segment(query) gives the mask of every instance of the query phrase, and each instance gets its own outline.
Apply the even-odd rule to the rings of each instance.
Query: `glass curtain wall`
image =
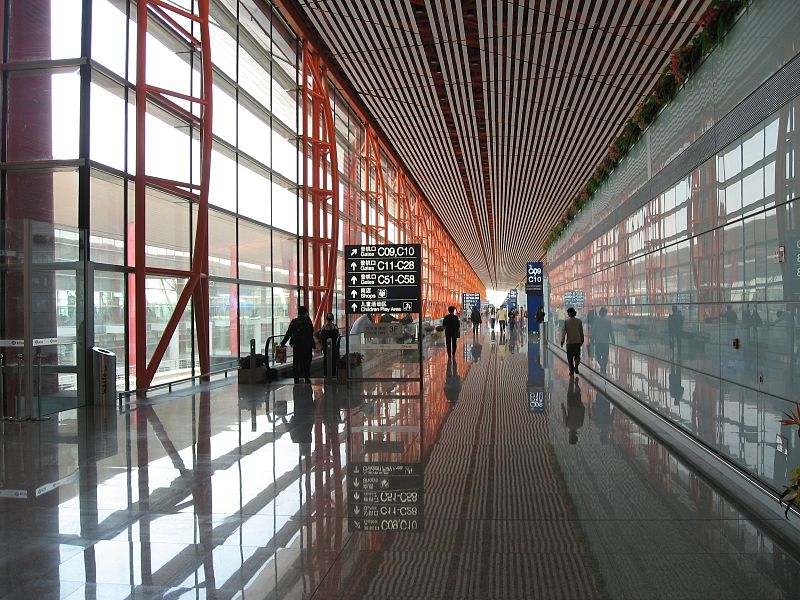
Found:
[[[37,320],[41,336],[74,335],[76,343],[45,355],[45,363],[57,367],[53,387],[74,396],[56,409],[82,402],[78,392],[79,363],[90,345],[100,345],[117,353],[117,389],[135,387],[132,287],[135,225],[134,188],[135,165],[136,3],[125,0],[8,0],[4,64],[4,128],[2,202],[6,255],[22,242],[12,234],[26,218],[43,225],[51,252],[41,278],[42,310],[50,316]],[[298,183],[301,179],[298,143],[299,41],[267,2],[221,0],[212,2],[212,54],[214,66],[214,108],[209,221],[210,322],[212,369],[233,363],[252,337],[261,348],[272,334],[284,331],[298,298]],[[147,190],[146,265],[184,270],[190,266],[196,211],[183,199],[153,190]],[[148,175],[199,182],[199,132],[181,117],[150,104],[147,113],[146,163]],[[199,59],[168,24],[151,15],[147,43],[147,83],[193,95],[199,94]],[[151,356],[186,281],[176,277],[148,277],[146,287],[147,348]],[[169,345],[154,383],[199,373],[190,304]],[[3,338],[21,337],[14,327],[22,312],[21,298],[12,297],[19,277],[3,263]],[[190,0],[175,3],[190,10]]]
[[[175,275],[146,277],[146,340],[135,340],[134,264],[135,232],[137,4],[130,0],[7,0],[3,81],[6,101],[3,110],[2,216],[5,234],[1,278],[3,339],[21,337],[16,328],[24,303],[14,292],[20,276],[8,260],[21,243],[20,223],[28,218],[44,229],[40,284],[38,335],[74,337],[72,344],[45,352],[44,363],[52,368],[51,390],[73,395],[60,408],[82,402],[79,382],[88,348],[97,344],[117,354],[117,389],[136,388],[136,344],[145,343],[150,358],[188,281]],[[212,370],[234,364],[240,352],[248,352],[250,338],[262,349],[269,338],[284,332],[299,303],[302,265],[299,248],[304,229],[299,191],[303,176],[300,111],[302,76],[300,42],[270,3],[259,0],[212,0],[213,140],[209,202],[210,349]],[[378,152],[387,212],[367,204],[368,190],[377,190],[377,171],[366,167],[366,126],[344,96],[331,84],[340,180],[340,252],[346,244],[367,242],[366,221],[386,228],[379,242],[398,242],[398,188],[400,167],[383,151]],[[179,113],[147,103],[145,163],[148,176],[199,183],[199,129]],[[185,199],[149,188],[146,195],[146,266],[180,271],[190,268],[197,212]],[[200,93],[199,54],[166,22],[153,13],[148,22],[146,83],[197,97]],[[200,373],[190,302],[167,349],[153,384]],[[344,324],[343,259],[340,254],[334,308],[338,323]],[[405,190],[412,205],[424,202],[413,189]],[[179,0],[175,4],[191,10],[191,0]]]
[[[559,311],[572,303],[574,290],[584,291],[586,301],[579,314],[588,325],[590,354],[586,359],[608,377],[651,404],[714,447],[778,487],[788,475],[784,449],[800,457],[794,433],[779,424],[784,412],[793,412],[798,382],[800,333],[800,232],[798,154],[800,99],[795,99],[776,113],[549,271],[551,308]],[[610,352],[592,353],[591,325],[605,307],[615,332]]]

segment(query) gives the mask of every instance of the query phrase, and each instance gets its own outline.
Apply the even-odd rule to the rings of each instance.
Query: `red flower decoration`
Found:
[[[800,406],[796,405],[794,414],[784,413],[787,418],[780,421],[784,425],[800,425]],[[800,430],[798,430],[798,436],[800,436]]]
[[[670,69],[676,80],[679,84],[683,83],[685,75],[684,70],[684,59],[683,54],[684,48],[677,48],[670,56]]]
[[[720,12],[718,8],[714,7],[710,7],[702,17],[698,20],[698,24],[701,28],[705,29],[715,24],[719,16]]]

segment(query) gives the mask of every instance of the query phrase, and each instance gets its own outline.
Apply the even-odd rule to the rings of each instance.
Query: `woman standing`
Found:
[[[339,352],[338,343],[340,336],[338,327],[334,322],[334,314],[329,312],[326,316],[326,321],[317,335],[320,342],[324,357],[323,366],[323,372],[327,377],[328,361],[329,363],[327,341],[331,339],[332,347],[332,371],[329,375],[336,376],[339,357]]]

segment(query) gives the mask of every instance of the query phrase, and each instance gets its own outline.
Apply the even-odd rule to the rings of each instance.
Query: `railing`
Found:
[[[118,403],[121,407],[126,397],[135,395],[144,397],[149,392],[161,389],[167,388],[170,394],[174,386],[185,384],[199,379],[208,378],[213,376],[223,374],[226,379],[229,372],[235,372],[239,370],[238,364],[204,374],[193,375],[189,377],[169,382],[166,382],[146,387],[126,391],[118,392]]]

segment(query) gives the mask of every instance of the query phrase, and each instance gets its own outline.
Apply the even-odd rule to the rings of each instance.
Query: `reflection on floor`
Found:
[[[500,598],[793,598],[800,570],[795,560],[605,398],[579,379],[569,381],[564,364],[517,332],[502,336],[463,337],[457,361],[448,363],[443,345],[430,348],[424,362],[424,388],[415,380],[337,385],[228,386],[134,407],[126,413],[70,411],[47,423],[2,424],[2,485],[0,506],[0,598]],[[386,375],[402,359],[387,350]]]
[[[590,332],[589,341],[584,347],[584,361],[625,390],[776,490],[782,490],[793,468],[800,463],[800,444],[793,427],[780,424],[787,412],[794,413],[796,405],[761,390],[735,382],[753,369],[752,359],[748,362],[746,348],[740,352],[732,347],[725,349],[721,378],[701,372],[707,366],[700,357],[702,352],[686,344],[682,353],[670,352],[668,347],[654,342],[648,347],[633,350],[619,345],[605,345],[605,353],[592,343]],[[751,373],[750,384],[758,381],[757,375]],[[788,372],[787,381],[795,379],[796,375]],[[766,378],[771,372],[764,367],[763,373]]]

